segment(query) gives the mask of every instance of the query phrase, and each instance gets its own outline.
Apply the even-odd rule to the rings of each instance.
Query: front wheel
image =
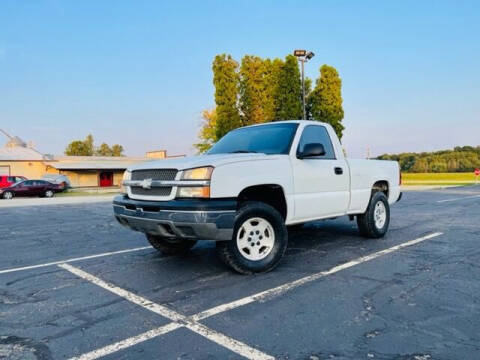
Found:
[[[44,197],[51,198],[54,196],[54,192],[51,190],[47,190],[44,195],[46,196]]]
[[[265,272],[272,270],[280,261],[286,249],[288,241],[288,233],[283,218],[277,210],[267,204],[259,202],[247,202],[238,210],[235,222],[233,237],[232,241],[221,241],[217,242],[217,250],[219,255],[223,262],[239,273],[246,274]]]
[[[357,216],[357,225],[362,236],[369,238],[380,238],[384,236],[388,230],[390,219],[390,211],[388,199],[383,192],[375,192],[372,196],[367,209],[365,213]]]
[[[3,193],[3,198],[9,200],[13,198],[13,193],[9,191],[7,191]]]
[[[197,242],[193,240],[186,240],[174,238],[168,238],[147,234],[146,236],[148,241],[155,249],[161,252],[166,255],[175,255],[184,253],[190,250]]]

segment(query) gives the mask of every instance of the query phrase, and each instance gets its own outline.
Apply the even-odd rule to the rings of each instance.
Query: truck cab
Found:
[[[144,163],[133,167],[124,174],[125,194],[114,199],[114,213],[120,223],[134,230],[144,232],[152,245],[163,253],[176,253],[187,251],[199,240],[216,240],[218,253],[224,262],[240,273],[248,273],[268,271],[274,268],[282,257],[288,242],[287,226],[317,220],[347,215],[356,219],[361,235],[373,238],[383,237],[388,229],[390,217],[389,206],[400,199],[400,172],[397,162],[370,160],[352,160],[345,157],[339,139],[330,125],[314,121],[283,121],[235,129],[218,141],[205,155]]]

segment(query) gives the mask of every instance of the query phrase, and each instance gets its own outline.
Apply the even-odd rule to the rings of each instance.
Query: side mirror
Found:
[[[304,146],[303,151],[302,151],[297,154],[297,158],[302,159],[311,157],[322,156],[326,154],[323,144],[319,143],[309,143]]]

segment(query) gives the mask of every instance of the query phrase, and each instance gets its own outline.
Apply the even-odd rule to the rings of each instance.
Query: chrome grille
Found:
[[[176,169],[148,169],[144,170],[136,170],[132,172],[131,180],[142,180],[146,179],[159,180],[163,180],[168,181],[175,180],[178,170]],[[131,192],[133,195],[148,196],[167,197],[171,195],[172,187],[171,186],[167,187],[157,187],[149,189],[145,189],[141,187],[131,187]]]
[[[150,169],[146,170],[136,170],[132,172],[131,180],[142,180],[146,179],[159,180],[175,180],[178,170],[176,169]]]

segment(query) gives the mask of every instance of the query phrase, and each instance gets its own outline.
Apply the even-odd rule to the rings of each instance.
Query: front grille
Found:
[[[132,194],[137,195],[150,196],[154,196],[165,197],[170,196],[172,189],[172,187],[163,187],[148,189],[146,189],[138,187],[132,187],[131,190]]]
[[[136,170],[132,172],[131,180],[142,180],[146,179],[159,180],[175,180],[178,170],[176,169],[150,169],[146,170]]]
[[[149,169],[147,170],[136,170],[132,172],[131,180],[142,180],[146,179],[159,180],[170,181],[175,180],[178,170],[176,169]],[[145,189],[141,187],[131,187],[131,192],[133,195],[150,196],[163,197],[167,197],[171,195],[172,187],[170,186],[168,187],[156,187],[149,189]]]

